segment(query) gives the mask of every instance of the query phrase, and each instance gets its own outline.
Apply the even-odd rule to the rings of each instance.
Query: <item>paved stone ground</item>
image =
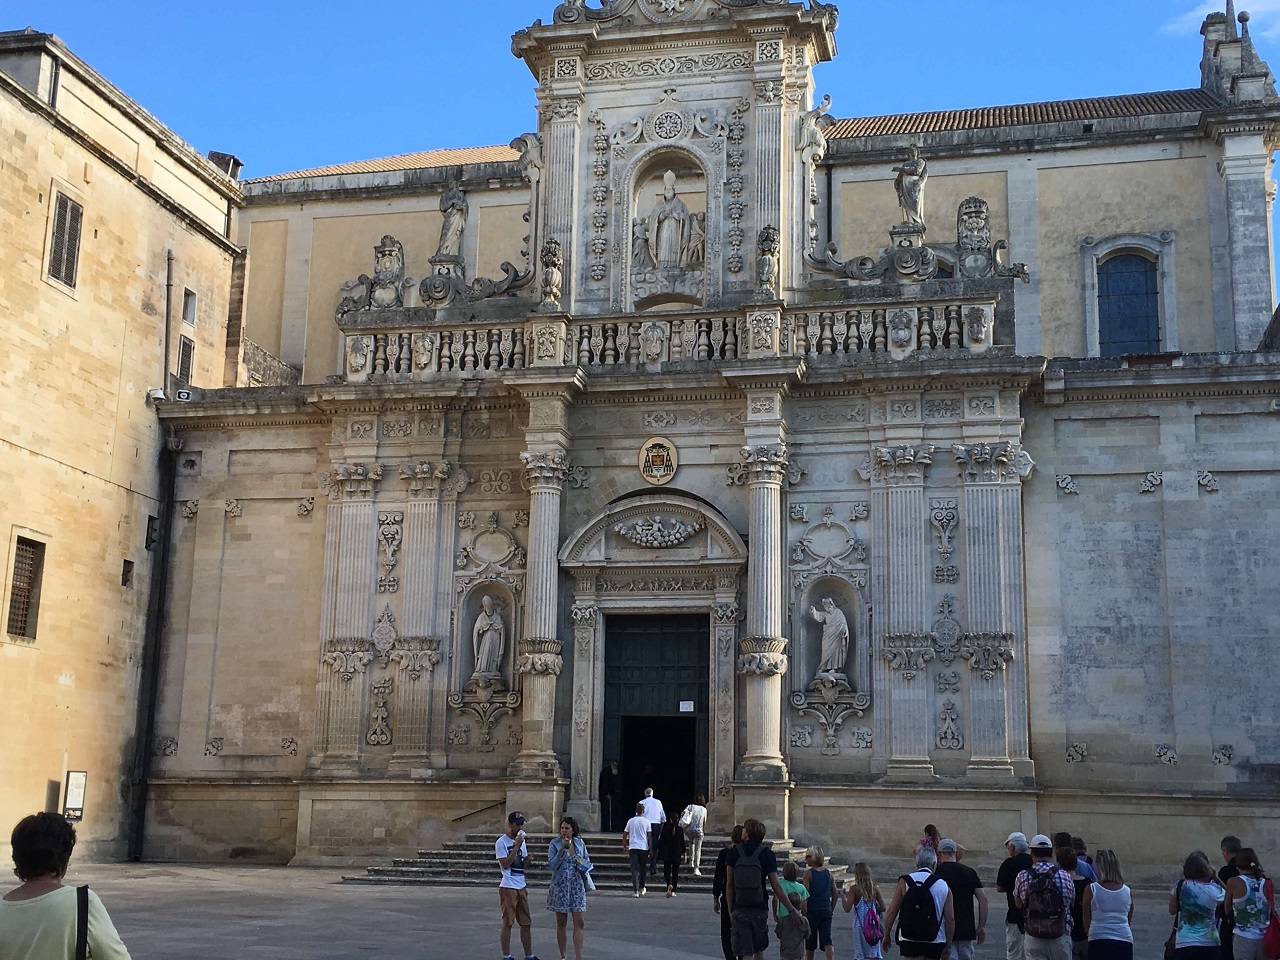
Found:
[[[245,958],[308,960],[370,956],[383,960],[498,960],[497,890],[339,885],[341,870],[165,865],[74,865],[70,882],[91,884],[103,899],[135,960],[239,960]],[[639,902],[624,894],[598,893],[589,904],[585,956],[593,960],[688,960],[721,957],[717,919],[706,894],[690,894],[671,900],[653,893]],[[1136,893],[1136,957],[1158,957],[1168,929],[1167,897],[1155,891]],[[534,914],[534,951],[544,960],[556,960],[554,917],[544,911],[545,891],[537,888],[529,894]],[[1003,914],[994,913],[994,939],[977,949],[978,960],[1000,960],[1003,956]],[[850,926],[838,915],[835,941],[838,958],[852,957]],[[773,943],[767,957],[777,957]]]

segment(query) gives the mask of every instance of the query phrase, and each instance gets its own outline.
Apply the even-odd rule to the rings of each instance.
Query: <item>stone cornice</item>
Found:
[[[1144,400],[1157,401],[1204,398],[1272,398],[1273,403],[1280,402],[1280,354],[1198,354],[1182,356],[1176,366],[1126,366],[1115,360],[1054,361],[1046,370],[1040,389],[1032,391],[1030,399],[1052,406],[1068,402],[1099,402]]]

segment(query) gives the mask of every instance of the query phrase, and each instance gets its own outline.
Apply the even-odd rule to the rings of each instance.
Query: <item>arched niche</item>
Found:
[[[517,628],[520,622],[519,599],[504,579],[494,576],[477,578],[463,587],[457,606],[454,689],[462,689],[476,672],[475,628],[478,620],[484,612],[484,599],[489,597],[503,627],[503,643],[497,671],[505,688],[509,690],[515,688],[514,665]]]
[[[863,664],[870,640],[869,606],[864,588],[844,576],[831,573],[819,576],[805,587],[801,595],[797,619],[798,637],[793,640],[791,651],[796,672],[797,688],[803,689],[815,678],[820,662],[823,625],[812,616],[813,609],[824,612],[823,600],[830,598],[845,617],[849,631],[849,642],[844,663],[839,671],[848,677],[855,691],[869,690],[869,677],[865,676]]]
[[[632,567],[661,567],[708,564],[742,565],[747,559],[747,548],[741,537],[718,511],[703,502],[669,493],[625,498],[612,503],[568,539],[560,554],[560,563],[569,567],[620,565]]]
[[[704,305],[706,299],[707,277],[708,178],[702,163],[689,151],[669,148],[651,156],[636,168],[631,191],[629,256],[627,274],[630,284],[633,310],[640,311]]]

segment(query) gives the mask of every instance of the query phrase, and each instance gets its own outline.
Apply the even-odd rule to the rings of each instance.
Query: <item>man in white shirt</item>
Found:
[[[646,862],[653,839],[650,822],[645,815],[645,808],[643,802],[637,804],[634,816],[627,821],[624,830],[624,848],[629,860],[633,884],[633,897],[638,898],[646,894],[645,877]]]
[[[650,844],[649,875],[655,876],[658,851],[658,841],[662,825],[667,819],[662,803],[654,797],[654,792],[652,788],[646,788],[644,792],[644,798],[639,805],[643,808],[643,814],[650,824],[651,837]]]
[[[527,898],[525,869],[533,862],[528,853],[524,828],[525,819],[520,811],[509,813],[507,831],[498,837],[495,846],[495,856],[502,871],[500,898],[502,921],[500,939],[504,960],[513,960],[510,951],[511,929],[514,924],[520,926],[520,937],[526,960],[539,960],[532,952],[531,933],[531,919]]]

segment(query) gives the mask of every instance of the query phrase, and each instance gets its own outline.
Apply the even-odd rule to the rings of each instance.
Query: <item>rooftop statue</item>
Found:
[[[897,175],[895,182],[903,223],[924,227],[924,190],[928,177],[927,163],[921,158],[918,148],[912,146],[909,158],[900,165],[892,168]]]
[[[466,197],[457,182],[453,182],[442,196],[440,206],[443,220],[437,257],[459,257],[461,253],[461,242],[469,212],[469,205]]]

